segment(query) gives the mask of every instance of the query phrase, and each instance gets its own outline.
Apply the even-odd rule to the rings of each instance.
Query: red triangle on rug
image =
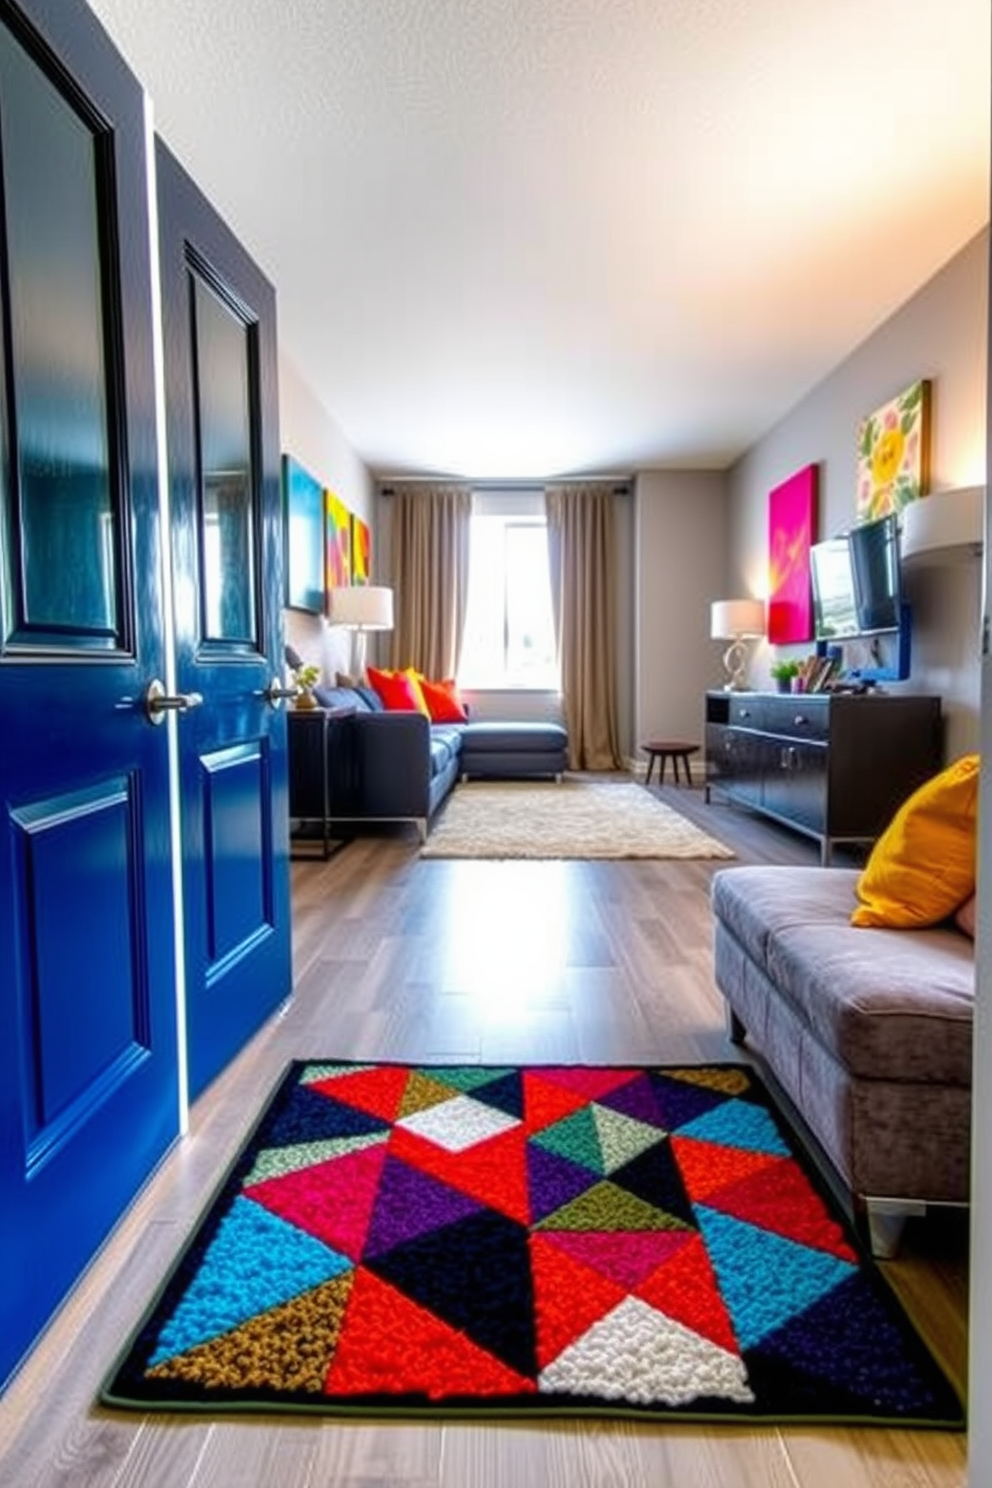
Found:
[[[627,1290],[596,1270],[570,1256],[548,1237],[535,1233],[530,1236],[538,1363],[542,1370],[593,1325],[623,1301]]]
[[[788,1158],[775,1158],[770,1165],[706,1195],[707,1206],[804,1245],[856,1264],[857,1257],[845,1239],[842,1229],[796,1164]]]
[[[359,1267],[347,1309],[345,1325],[326,1379],[325,1393],[346,1395],[381,1394],[392,1397],[408,1392],[425,1394],[432,1399],[462,1396],[477,1398],[535,1393],[537,1383],[518,1374],[467,1337],[372,1274]]]
[[[410,1069],[386,1065],[380,1067],[339,1074],[312,1083],[309,1088],[383,1119],[391,1122],[397,1119],[410,1077]]]
[[[545,1232],[550,1242],[573,1258],[592,1268],[629,1292],[653,1273],[694,1237],[693,1232],[660,1230],[631,1232],[575,1231]]]
[[[502,1214],[523,1224],[529,1224],[530,1216],[526,1158],[527,1130],[521,1125],[459,1152],[448,1151],[402,1127],[395,1127],[392,1132],[389,1147],[392,1154],[412,1166],[439,1179]]]
[[[353,1260],[361,1258],[378,1193],[382,1171],[388,1148],[384,1144],[354,1152],[253,1185],[246,1196]]]
[[[680,1248],[649,1277],[634,1289],[635,1295],[657,1310],[731,1353],[740,1354],[740,1348],[729,1313],[722,1297],[702,1236],[694,1232],[686,1237],[687,1243]]]
[[[590,1102],[584,1093],[568,1089],[558,1083],[546,1080],[540,1072],[525,1071],[523,1079],[524,1099],[524,1123],[529,1133],[533,1134],[572,1114]]]
[[[690,1201],[708,1202],[711,1193],[780,1161],[778,1155],[742,1148],[732,1147],[698,1139],[672,1135],[671,1146]]]

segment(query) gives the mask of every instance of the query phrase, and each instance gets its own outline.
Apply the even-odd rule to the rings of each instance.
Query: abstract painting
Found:
[[[370,584],[371,564],[371,534],[369,526],[356,515],[352,515],[351,551],[352,557],[352,584],[357,585],[366,585]]]
[[[769,584],[767,614],[767,639],[774,644],[809,641],[813,634],[813,622],[810,565],[810,550],[816,513],[817,485],[817,466],[810,465],[796,473],[771,491],[769,497]]]
[[[930,383],[920,379],[860,423],[857,444],[857,516],[859,521],[869,521],[901,509],[927,493],[929,480],[929,423]]]
[[[351,523],[349,510],[333,492],[328,489],[325,493],[325,584],[328,591],[335,587],[351,585]]]
[[[286,587],[286,603],[288,607],[320,614],[324,604],[323,486],[290,455],[284,454],[282,458]]]

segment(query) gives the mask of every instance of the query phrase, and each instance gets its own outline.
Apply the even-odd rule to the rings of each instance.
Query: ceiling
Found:
[[[282,349],[372,471],[500,478],[729,465],[985,225],[989,218],[992,9],[988,0],[244,0],[89,0],[153,99],[157,128],[277,286]]]

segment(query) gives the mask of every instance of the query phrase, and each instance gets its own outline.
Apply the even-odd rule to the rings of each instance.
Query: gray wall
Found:
[[[632,731],[634,746],[656,736],[701,743],[705,689],[722,685],[724,675],[721,660],[724,645],[709,640],[709,605],[712,600],[737,596],[726,589],[728,516],[726,481],[722,473],[694,471],[652,471],[639,473],[635,485],[633,521],[633,655]]]
[[[335,492],[350,511],[372,525],[374,521],[374,488],[370,473],[348,443],[339,427],[318,401],[292,363],[282,354],[279,367],[280,393],[280,438],[282,451],[292,454],[314,478]],[[285,639],[297,649],[305,660],[321,666],[326,680],[332,681],[336,670],[348,671],[351,651],[349,633],[328,627],[324,618],[293,610],[283,611]],[[375,545],[373,532],[373,579],[375,575]]]
[[[797,469],[812,462],[820,467],[819,537],[829,536],[852,523],[855,512],[856,432],[859,420],[919,377],[932,380],[930,499],[939,499],[940,491],[985,483],[986,379],[989,245],[987,228],[860,346],[728,472],[728,593],[766,593],[768,492]],[[947,721],[945,746],[948,759],[978,747],[979,697],[980,561],[975,558],[939,568],[907,568],[907,591],[914,613],[912,678],[903,690],[941,694]],[[754,676],[767,678],[769,648],[761,646],[755,658]],[[808,646],[785,649],[803,654]]]

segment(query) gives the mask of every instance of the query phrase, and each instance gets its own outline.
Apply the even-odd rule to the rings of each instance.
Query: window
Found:
[[[559,682],[554,637],[545,520],[541,493],[513,493],[500,500],[494,492],[476,496],[472,519],[468,605],[458,681],[463,687],[480,689],[523,688],[558,690]]]

